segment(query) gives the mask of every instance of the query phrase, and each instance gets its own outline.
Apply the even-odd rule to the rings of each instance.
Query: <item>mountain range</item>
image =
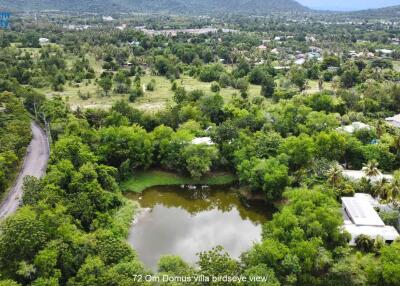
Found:
[[[292,11],[308,11],[306,7],[293,0],[88,0],[84,1],[80,0],[0,0],[0,8],[4,10],[17,11],[29,11],[52,10],[69,11],[92,12],[145,12],[160,13],[160,12],[196,14],[200,13],[204,14],[213,13],[235,13],[258,14],[264,14],[272,12]]]
[[[169,13],[176,14],[214,14],[221,13],[244,14],[267,14],[273,12],[295,12],[314,11],[299,3],[302,3],[315,9],[325,10],[337,6],[350,7],[354,10],[365,10],[371,7],[377,7],[399,2],[400,5],[400,0],[383,0],[383,2],[374,0],[344,0],[328,1],[326,2],[319,0],[222,0],[0,0],[0,10],[13,11],[34,11],[53,10],[79,12],[91,12],[100,13],[123,12]],[[392,13],[399,10],[398,8],[389,11]]]
[[[301,4],[316,10],[322,10],[345,11],[355,11],[371,9],[375,9],[392,6],[400,5],[400,0],[337,0],[333,1],[313,0],[296,0]]]

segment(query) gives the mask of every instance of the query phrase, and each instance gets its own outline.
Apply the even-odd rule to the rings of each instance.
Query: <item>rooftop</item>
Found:
[[[363,178],[367,178],[373,183],[381,181],[382,179],[386,179],[388,181],[394,180],[392,175],[379,173],[379,175],[371,177],[368,177],[365,173],[364,171],[360,170],[361,171],[355,170],[343,170],[343,176],[347,179],[353,181],[359,181]]]
[[[374,239],[375,239],[379,236],[383,238],[387,242],[391,242],[399,237],[397,230],[391,226],[386,226],[373,207],[376,202],[370,195],[357,193],[354,197],[342,197],[342,201],[343,207],[342,211],[344,220],[343,229],[350,233],[352,237],[349,245],[355,245],[355,241],[358,236],[362,234],[367,235]]]
[[[339,130],[344,131],[351,134],[357,131],[365,129],[368,130],[372,129],[370,128],[372,127],[368,125],[361,122],[353,122],[352,124],[345,126],[343,126],[336,129]]]
[[[211,139],[210,137],[201,137],[193,139],[191,143],[195,145],[205,144],[206,145],[214,145],[214,143]]]
[[[385,119],[386,121],[396,127],[400,127],[400,114],[396,115],[392,117],[389,117]]]
[[[372,206],[366,199],[359,197],[343,197],[342,200],[343,206],[346,212],[350,219],[355,225],[360,226],[386,226],[382,220]]]

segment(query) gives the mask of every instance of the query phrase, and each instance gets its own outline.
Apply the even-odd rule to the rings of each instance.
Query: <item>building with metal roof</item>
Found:
[[[372,197],[362,194],[357,194],[353,197],[342,197],[342,207],[344,222],[343,228],[351,234],[351,238],[350,245],[355,245],[356,238],[360,235],[367,235],[373,239],[375,239],[379,236],[383,238],[389,244],[399,237],[397,230],[391,226],[386,226],[373,207],[371,201]]]

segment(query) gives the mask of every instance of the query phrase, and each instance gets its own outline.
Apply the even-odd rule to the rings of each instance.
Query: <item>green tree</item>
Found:
[[[104,128],[99,131],[100,141],[100,145],[97,150],[103,161],[112,166],[120,167],[122,163],[129,159],[131,168],[136,168],[141,167],[146,168],[151,165],[152,150],[153,150],[151,138],[144,129],[138,126],[126,127],[125,125],[120,127],[114,127]]]
[[[184,158],[187,172],[194,178],[198,179],[210,171],[213,163],[218,157],[218,150],[213,146],[208,146],[204,144],[195,145],[191,144],[183,148],[181,156]]]
[[[305,90],[307,84],[307,80],[305,71],[302,69],[298,68],[294,68],[292,69],[291,69],[289,77],[292,83],[297,86],[300,90],[301,91]]]
[[[243,161],[243,163],[239,165],[238,169],[240,180],[245,183],[247,183],[255,190],[263,190],[265,193],[268,200],[273,200],[280,199],[284,188],[288,185],[289,181],[288,171],[288,167],[275,158],[263,159],[257,159],[253,158],[249,161]]]
[[[109,76],[102,76],[98,82],[99,85],[103,90],[106,96],[110,95],[109,94],[110,89],[111,90],[113,85],[112,78]]]
[[[198,264],[200,268],[199,273],[209,278],[211,281],[212,277],[226,276],[224,275],[232,277],[240,275],[240,270],[239,263],[235,260],[230,257],[228,253],[225,252],[221,246],[218,246],[207,252],[201,252],[199,255],[199,259]],[[213,283],[213,285],[233,285],[233,283],[228,284],[222,281]]]
[[[287,154],[289,158],[289,166],[293,169],[297,169],[306,166],[310,161],[314,153],[315,147],[313,140],[308,135],[302,134],[298,137],[291,136],[287,138],[281,145],[279,150],[280,153]]]
[[[17,213],[17,214],[5,220],[0,227],[0,270],[11,273],[16,272],[18,267],[18,263],[22,261],[30,262],[40,249],[44,247],[49,238],[49,234],[44,223],[38,219],[34,211],[29,207],[22,207]]]
[[[274,93],[276,88],[276,84],[273,77],[269,76],[265,76],[262,81],[261,84],[261,95],[267,98],[268,98],[272,97]]]

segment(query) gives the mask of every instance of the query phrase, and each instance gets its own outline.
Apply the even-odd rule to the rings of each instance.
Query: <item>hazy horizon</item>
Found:
[[[378,0],[380,1],[372,0],[340,0],[332,1],[310,0],[296,0],[300,3],[310,8],[317,9],[326,10],[347,11],[362,10],[374,8],[379,8],[397,5],[400,5],[400,0]]]

